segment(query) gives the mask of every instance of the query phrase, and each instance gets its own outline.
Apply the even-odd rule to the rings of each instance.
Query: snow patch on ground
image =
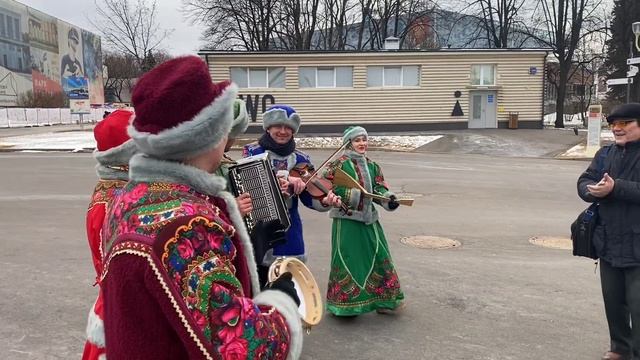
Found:
[[[563,153],[557,156],[557,158],[572,158],[579,159],[577,158],[587,159],[593,157],[593,151],[588,153],[586,143],[582,143],[574,146]],[[614,138],[613,133],[609,130],[602,130],[600,139],[601,145],[607,142],[613,142]]]
[[[30,150],[62,150],[79,151],[85,149],[95,149],[96,143],[92,132],[82,131],[72,131],[70,132],[54,132],[1,138],[0,145],[9,147],[10,149],[21,150],[27,149]]]
[[[55,132],[0,138],[0,147],[6,147],[12,150],[55,150],[72,151],[77,152],[89,149],[94,149],[96,145],[92,132],[88,131],[73,131],[69,132]],[[379,148],[397,151],[410,151],[436,140],[442,137],[442,135],[435,135],[431,136],[369,136],[369,145],[373,148]],[[342,144],[342,137],[301,137],[296,139],[296,145],[300,148],[339,148]]]
[[[425,145],[442,137],[442,135],[435,135],[431,136],[369,136],[369,146],[373,148],[379,148],[400,151],[410,151]],[[310,137],[308,138],[296,138],[296,146],[303,148],[339,148],[342,144],[342,137]]]

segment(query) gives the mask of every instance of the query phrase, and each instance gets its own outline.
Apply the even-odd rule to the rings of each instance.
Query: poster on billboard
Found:
[[[28,22],[29,28],[30,56],[31,70],[33,82],[33,92],[46,92],[52,94],[62,92],[62,87],[60,81],[60,64],[58,50],[58,39],[57,20],[53,17],[47,15],[39,11],[29,8],[28,11],[29,17]]]
[[[88,86],[83,65],[83,55],[81,33],[80,29],[58,19],[58,33],[60,61],[60,72],[62,88],[69,99],[88,99]]]
[[[91,108],[89,99],[69,99],[71,114],[90,114],[91,112]]]
[[[65,83],[63,85],[65,88],[65,93],[69,99],[89,99],[88,86],[88,82],[86,77],[74,76],[65,79]]]
[[[88,81],[89,99],[92,104],[100,104],[104,103],[104,91],[102,70],[103,70],[101,47],[100,38],[94,34],[82,29],[83,55],[84,61],[85,75]]]

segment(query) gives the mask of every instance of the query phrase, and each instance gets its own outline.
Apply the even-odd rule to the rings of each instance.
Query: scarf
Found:
[[[295,151],[295,141],[292,136],[290,141],[285,144],[279,144],[274,141],[269,134],[265,132],[258,141],[260,146],[267,150],[271,151],[280,156],[285,156],[289,155]]]

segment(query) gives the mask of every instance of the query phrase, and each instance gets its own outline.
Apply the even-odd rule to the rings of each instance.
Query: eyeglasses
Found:
[[[609,123],[609,127],[612,128],[613,128],[619,125],[622,127],[626,127],[629,123],[636,122],[636,120],[616,120],[611,123]]]

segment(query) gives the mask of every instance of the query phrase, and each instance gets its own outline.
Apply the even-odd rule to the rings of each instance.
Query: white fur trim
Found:
[[[134,142],[130,139],[119,146],[102,152],[96,149],[93,154],[98,163],[96,166],[96,172],[99,179],[108,180],[128,180],[129,176],[128,172],[116,170],[108,166],[128,166],[131,157],[137,152],[137,148]]]
[[[331,208],[331,206],[324,206],[321,201],[322,200],[316,199],[312,199],[312,206],[314,210],[321,212],[326,212],[330,210]]]
[[[140,152],[162,159],[183,160],[200,154],[218,145],[228,136],[233,120],[233,102],[237,96],[238,88],[236,84],[230,84],[211,104],[201,110],[193,119],[181,123],[174,127],[155,134],[137,131],[132,124],[128,129],[129,134],[135,142]]]
[[[291,339],[288,359],[293,360],[298,359],[301,353],[303,342],[302,326],[300,314],[298,312],[298,307],[290,296],[279,290],[265,290],[254,298],[254,304],[272,306],[286,319],[289,329],[290,337]]]
[[[99,347],[104,348],[105,346],[105,338],[104,325],[103,320],[94,312],[95,302],[89,312],[87,324],[86,331],[87,340],[91,343]]]
[[[359,203],[362,193],[361,195],[361,190],[356,188],[353,188],[349,190],[349,200],[348,198],[350,208],[355,209],[356,209]]]
[[[93,155],[96,160],[99,164],[107,166],[122,165],[128,165],[130,158],[134,155],[137,150],[135,143],[131,139],[118,146],[104,151],[98,151],[97,148],[94,150]]]
[[[259,279],[257,271],[257,265],[254,256],[254,252],[252,244],[244,222],[241,216],[237,206],[236,200],[233,195],[225,191],[221,191],[218,196],[224,199],[228,210],[229,216],[241,241],[243,248],[243,252],[251,277],[252,292],[254,296],[258,295],[260,292],[260,288]]]
[[[130,178],[132,181],[147,182],[168,182],[188,185],[203,194],[215,196],[225,188],[227,183],[225,178],[207,172],[192,166],[177,162],[156,159],[140,153],[133,156],[130,162]]]

